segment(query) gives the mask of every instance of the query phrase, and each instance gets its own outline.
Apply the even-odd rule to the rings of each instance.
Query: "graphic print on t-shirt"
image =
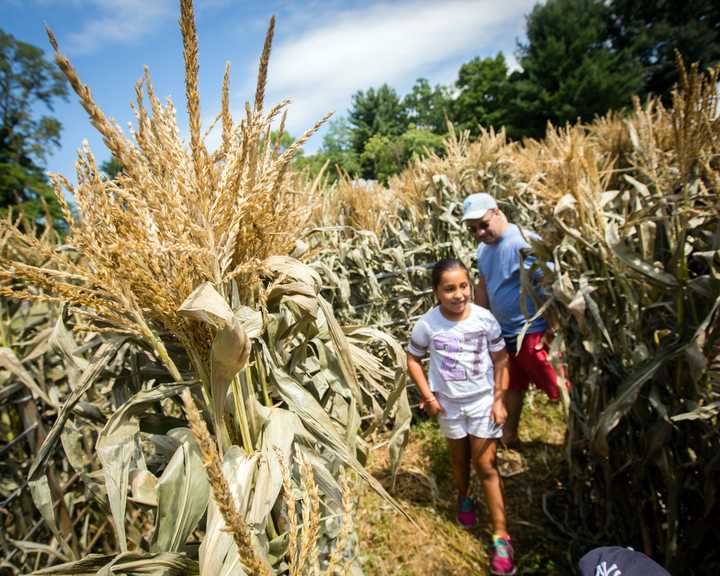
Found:
[[[433,346],[440,356],[439,371],[442,378],[447,381],[455,381],[479,378],[482,374],[482,361],[486,346],[485,332],[468,332],[461,335],[452,331],[438,332],[432,336]]]

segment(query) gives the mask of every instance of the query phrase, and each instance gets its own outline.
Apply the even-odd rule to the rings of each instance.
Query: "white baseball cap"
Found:
[[[463,205],[463,214],[462,221],[481,219],[485,214],[489,210],[497,208],[497,204],[493,197],[486,193],[475,193],[465,198]]]

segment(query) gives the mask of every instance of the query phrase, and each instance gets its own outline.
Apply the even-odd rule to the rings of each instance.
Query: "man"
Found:
[[[528,328],[518,350],[518,339],[527,321],[521,305],[520,250],[529,246],[520,229],[509,222],[490,195],[485,193],[476,193],[467,197],[464,202],[463,222],[479,242],[477,253],[477,265],[480,276],[475,291],[475,301],[478,305],[489,308],[500,324],[510,357],[510,384],[505,397],[508,415],[503,432],[503,443],[509,447],[517,446],[519,421],[525,392],[531,382],[546,393],[551,400],[558,400],[560,396],[556,373],[549,361],[546,340],[548,329],[546,321],[541,317],[534,320]],[[537,310],[531,295],[527,293],[525,301],[528,318],[532,318]],[[543,275],[538,269],[533,275],[533,283],[537,293],[542,300],[543,294],[538,282]],[[528,270],[534,259],[528,256],[523,264]],[[533,233],[524,232],[532,237],[537,238]]]

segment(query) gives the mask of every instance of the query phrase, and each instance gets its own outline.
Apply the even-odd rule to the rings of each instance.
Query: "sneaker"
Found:
[[[460,501],[458,508],[457,520],[460,525],[467,528],[474,527],[477,522],[477,517],[476,517],[474,501],[468,497],[463,497]]]
[[[513,559],[513,549],[508,534],[502,537],[498,536],[493,536],[493,545],[494,551],[490,567],[490,574],[497,576],[510,576],[516,574],[516,568]]]

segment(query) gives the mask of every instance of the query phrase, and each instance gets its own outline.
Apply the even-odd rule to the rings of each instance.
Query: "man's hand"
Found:
[[[554,331],[548,328],[543,334],[542,338],[535,346],[536,351],[540,350],[544,348],[549,351],[551,345],[555,337]]]

